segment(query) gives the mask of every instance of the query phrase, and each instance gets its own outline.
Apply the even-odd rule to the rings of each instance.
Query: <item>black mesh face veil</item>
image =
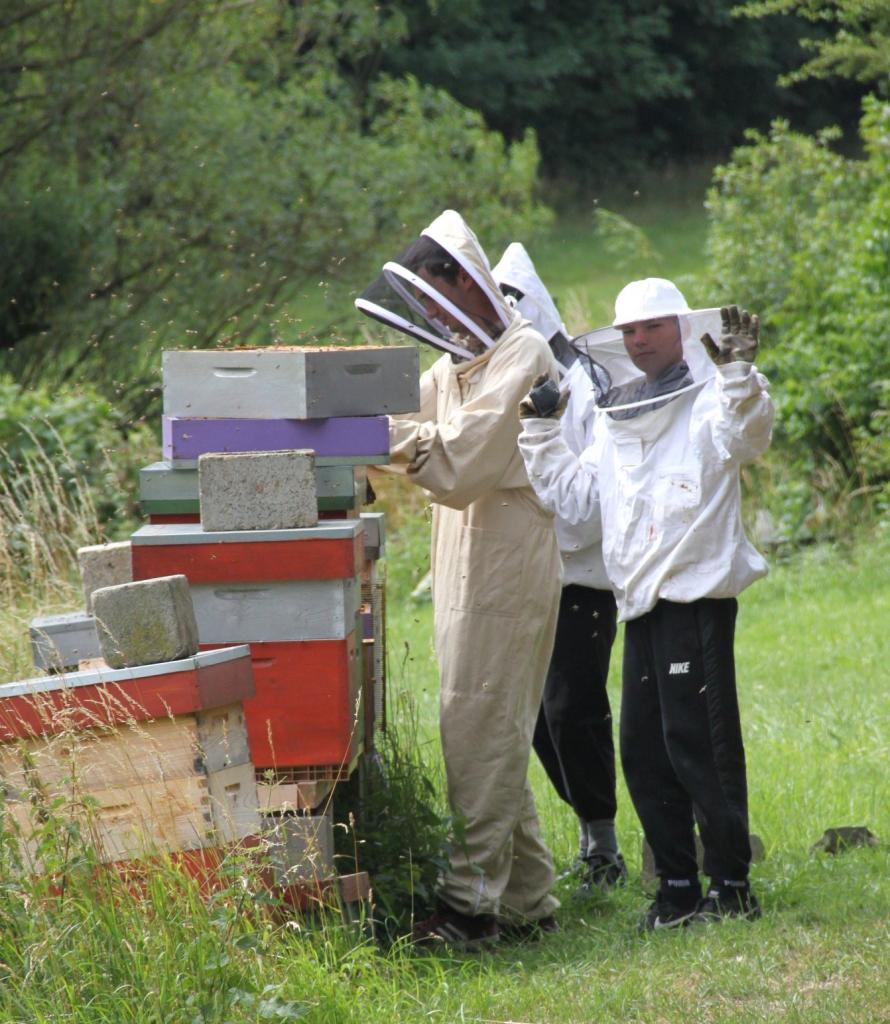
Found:
[[[599,363],[583,348],[576,348],[571,342],[567,342],[568,347],[574,355],[574,359],[579,361],[592,382],[596,404],[601,405],[612,388],[611,376],[604,366]]]
[[[601,392],[594,380],[594,386],[597,391],[597,405],[613,419],[632,419],[658,409],[679,396],[697,390],[715,375],[715,368],[699,340],[702,334],[720,330],[719,309],[696,309],[677,316],[682,348],[681,360],[663,369],[655,379],[650,380],[634,364],[628,355],[620,330],[608,327],[588,332],[573,339],[571,345],[603,371],[602,383],[606,385]]]
[[[465,360],[473,359],[492,341],[469,316],[430,282],[430,276],[449,282],[456,280],[459,268],[458,262],[428,238],[422,236],[406,248],[396,259],[385,264],[381,273],[355,301],[355,307],[364,314],[417,340]],[[446,315],[459,329],[446,322]]]

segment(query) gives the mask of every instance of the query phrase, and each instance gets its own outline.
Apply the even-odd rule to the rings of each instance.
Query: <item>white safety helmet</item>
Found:
[[[689,313],[690,309],[682,293],[672,281],[660,278],[647,278],[642,280],[634,281],[625,286],[618,295],[615,302],[615,317],[612,327],[620,327],[630,323]]]
[[[575,338],[572,343],[606,368],[614,390],[611,400],[600,404],[612,411],[658,407],[664,403],[664,398],[645,387],[636,388],[635,382],[644,382],[645,378],[629,358],[619,328],[630,323],[676,316],[681,334],[683,359],[689,374],[680,387],[676,381],[669,385],[673,396],[696,390],[716,375],[716,368],[699,339],[706,332],[716,339],[721,333],[720,308],[690,309],[682,293],[673,282],[656,277],[632,282],[623,288],[616,299],[613,326],[600,328]],[[627,397],[637,390],[642,397],[636,399],[616,397],[618,389]]]

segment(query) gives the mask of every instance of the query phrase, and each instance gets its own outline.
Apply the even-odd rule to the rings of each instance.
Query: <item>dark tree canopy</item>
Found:
[[[530,125],[537,131],[545,174],[601,181],[629,166],[725,154],[741,140],[746,127],[766,127],[773,117],[784,114],[805,130],[833,121],[855,124],[860,90],[848,85],[831,89],[815,85],[793,92],[776,85],[776,78],[802,60],[798,39],[804,23],[788,17],[756,22],[732,18],[732,0],[631,0],[590,3],[583,0],[485,0],[453,0],[449,5],[432,0],[421,0],[406,7],[408,38],[386,51],[385,65],[400,72],[408,71],[447,90],[465,104],[483,112],[488,124],[512,138]]]

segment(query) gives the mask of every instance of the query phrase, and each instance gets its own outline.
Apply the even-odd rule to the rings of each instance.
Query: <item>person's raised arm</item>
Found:
[[[717,368],[717,401],[715,406],[694,419],[693,428],[699,435],[707,435],[721,460],[741,463],[753,460],[769,446],[774,416],[774,408],[768,392],[768,381],[753,365],[759,348],[759,317],[733,305],[721,308],[721,335],[716,341],[708,334],[702,335],[701,342]]]
[[[436,502],[461,510],[483,495],[501,486],[525,486],[525,479],[516,441],[519,430],[517,407],[537,375],[555,373],[555,363],[544,341],[536,335],[524,344],[494,352],[486,367],[482,385],[470,399],[453,408],[446,420],[421,422],[406,419],[392,421],[391,442],[410,461],[406,471],[414,482],[430,492]],[[438,374],[437,387],[459,387],[448,372]]]

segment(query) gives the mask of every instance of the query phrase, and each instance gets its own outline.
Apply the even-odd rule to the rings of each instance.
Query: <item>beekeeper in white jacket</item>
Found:
[[[753,365],[758,345],[759,321],[734,307],[721,310],[714,326],[715,311],[691,311],[673,283],[652,278],[631,283],[617,296],[614,331],[594,332],[585,342],[612,374],[612,386],[599,404],[592,445],[577,457],[561,439],[557,415],[562,402],[553,381],[539,382],[522,404],[523,426],[519,444],[533,485],[546,506],[578,525],[601,518],[605,565],[618,601],[619,619],[626,622],[620,737],[622,763],[629,790],[655,858],[658,892],[641,925],[648,929],[683,926],[694,920],[717,920],[727,916],[757,917],[760,911],[748,880],[750,858],[745,761],[737,703],[733,646],[738,593],[768,571],[765,562],[746,538],[741,521],[739,467],[767,448],[774,414],[765,379]],[[710,888],[702,899],[694,846],[694,817],[701,833]]]
[[[613,720],[607,685],[610,657],[616,633],[616,604],[604,566],[599,529],[586,522],[579,528],[556,515],[556,531],[563,562],[563,581],[555,641],[534,738],[534,749],[559,796],[572,807],[579,821],[580,844],[577,864],[581,877],[575,896],[584,897],[613,888],[626,878],[626,868],[618,846],[615,824],[617,806]],[[562,388],[568,391],[568,402],[560,421],[561,435],[571,451],[580,455],[592,439],[597,394],[608,385],[601,366],[574,347],[554,301],[537,272],[523,244],[510,243],[492,273],[504,293],[547,340],[560,366]]]
[[[527,775],[533,732],[553,640],[560,587],[560,562],[551,513],[544,509],[529,484],[518,448],[518,403],[539,374],[555,375],[558,368],[543,338],[503,299],[478,240],[458,213],[446,210],[380,276],[355,302],[360,311],[446,352],[421,378],[421,407],[417,414],[390,420],[391,462],[428,493],[433,504],[431,569],[435,640],[440,672],[440,726],[450,806],[463,825],[463,842],[452,851],[450,869],[441,880],[438,911],[414,929],[415,941],[440,940],[465,948],[496,941],[506,930],[522,935],[555,929],[552,859],[540,836],[535,806]]]

